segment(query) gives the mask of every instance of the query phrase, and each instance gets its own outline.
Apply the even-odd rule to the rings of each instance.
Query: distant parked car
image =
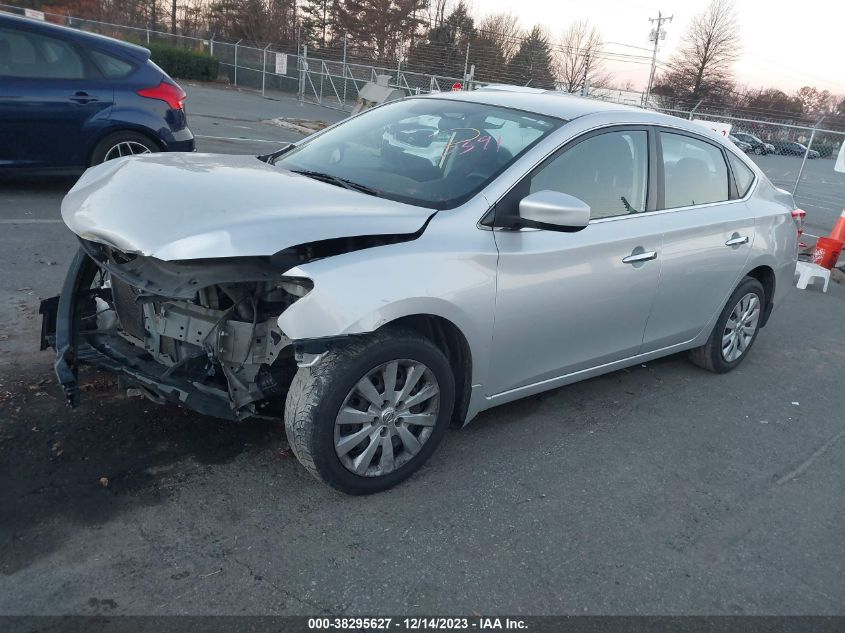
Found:
[[[746,153],[752,152],[752,146],[749,144],[743,141],[734,135],[729,135],[730,140],[741,150]]]
[[[768,151],[765,143],[753,134],[736,132],[732,135],[750,146],[753,152],[758,155],[765,155]]]
[[[776,153],[776,150],[774,145],[770,143],[765,143],[766,151],[767,154],[772,154]]]
[[[808,154],[806,145],[796,142],[780,141],[775,143],[776,152],[781,155],[804,156],[806,152],[809,159],[814,159],[819,158],[820,154],[815,150],[809,150]]]
[[[187,125],[184,103],[186,92],[152,61],[148,49],[109,38],[26,18],[4,14],[0,18],[0,173],[21,173],[25,171],[56,173],[79,173],[88,167],[121,156],[163,151],[194,151],[194,138]]]

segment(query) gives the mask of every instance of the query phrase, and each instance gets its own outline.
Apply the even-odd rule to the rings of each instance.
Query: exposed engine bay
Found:
[[[157,402],[177,402],[206,414],[237,420],[255,416],[280,417],[287,386],[296,370],[292,341],[278,328],[277,318],[286,308],[310,290],[310,279],[285,279],[271,261],[258,258],[231,259],[218,261],[166,262],[146,257],[126,254],[106,246],[83,240],[83,247],[71,268],[61,297],[46,301],[41,308],[45,315],[42,347],[55,346],[57,353],[56,371],[72,405],[78,400],[77,365],[82,362],[121,373],[132,393],[142,394]],[[289,268],[289,258],[279,264]]]

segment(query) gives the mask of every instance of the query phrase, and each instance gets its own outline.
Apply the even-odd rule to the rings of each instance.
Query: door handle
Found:
[[[725,242],[725,246],[736,246],[749,243],[749,236],[737,236],[733,237]]]
[[[653,260],[657,258],[657,251],[642,251],[644,252],[635,253],[628,256],[622,259],[622,262],[626,264],[633,264]]]
[[[70,100],[79,104],[84,105],[89,103],[99,101],[96,97],[91,96],[87,93],[82,91],[78,91],[71,96]]]

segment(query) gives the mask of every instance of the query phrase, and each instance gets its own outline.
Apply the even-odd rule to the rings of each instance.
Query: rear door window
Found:
[[[689,136],[661,131],[660,135],[663,155],[665,200],[664,208],[668,209],[727,201],[730,197],[729,192],[728,169],[721,149],[711,143]]]
[[[58,79],[80,79],[85,77],[85,65],[80,55],[72,45],[60,39],[39,34],[0,28],[0,75],[11,77]]]

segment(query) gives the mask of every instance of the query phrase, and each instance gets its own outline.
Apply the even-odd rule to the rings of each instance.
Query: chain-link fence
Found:
[[[411,43],[392,52],[387,59],[376,59],[344,36],[315,49],[299,41],[261,46],[246,41],[231,42],[209,37],[195,37],[48,13],[44,17],[49,21],[145,45],[161,44],[205,52],[219,61],[220,80],[270,96],[286,93],[297,96],[300,100],[346,111],[353,109],[360,87],[385,75],[389,85],[410,95],[458,89],[471,90],[486,85],[485,79],[530,86],[551,80],[523,73],[518,76],[505,60],[482,46],[467,41],[460,44]],[[646,56],[586,51],[582,60],[572,56],[576,51],[562,49],[555,51],[563,61],[577,62],[554,82],[557,89],[592,98],[651,109],[683,118],[730,125],[731,139],[754,159],[776,185],[793,193],[798,204],[808,210],[808,226],[821,234],[832,226],[845,204],[845,175],[833,171],[833,161],[845,139],[845,124],[820,119],[809,123],[806,118],[726,105],[715,106],[701,102],[690,103],[635,91],[602,87],[600,63],[612,60],[641,65],[651,64]],[[0,10],[23,13],[21,8],[0,4]],[[443,74],[431,74],[433,68],[440,70]]]

